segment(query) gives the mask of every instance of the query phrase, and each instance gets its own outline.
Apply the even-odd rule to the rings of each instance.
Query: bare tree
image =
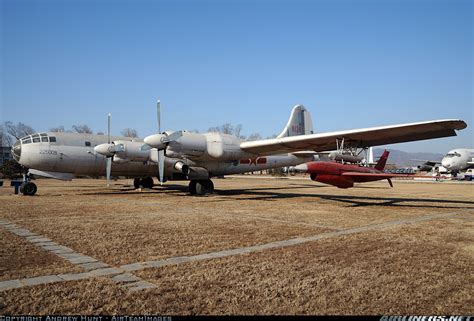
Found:
[[[247,141],[253,141],[262,139],[261,135],[258,133],[252,133],[247,139]]]
[[[211,127],[207,130],[210,132],[219,132],[225,134],[233,135],[243,139],[245,138],[245,136],[241,136],[240,134],[242,130],[242,126],[243,125],[239,124],[235,126],[229,123],[227,123],[220,126],[215,127]]]
[[[242,130],[242,126],[243,125],[239,124],[234,127],[234,130],[233,134],[238,137],[240,138],[241,136],[240,134]]]
[[[4,125],[2,124],[0,124],[0,145],[2,146],[10,146],[8,145],[7,145],[6,138],[6,133],[4,133]]]
[[[12,121],[8,121],[4,124],[7,134],[15,138],[15,139],[19,139],[22,137],[33,134],[35,130],[31,127],[23,123],[19,122],[16,125],[11,122]]]
[[[87,125],[83,124],[84,125],[73,125],[72,128],[75,132],[80,133],[90,134],[94,133],[92,131]]]
[[[121,133],[123,136],[128,137],[134,138],[138,137],[138,134],[136,130],[131,128],[126,128],[122,130]]]
[[[64,126],[57,126],[59,127],[54,127],[49,129],[49,131],[54,132],[63,132],[65,131]]]

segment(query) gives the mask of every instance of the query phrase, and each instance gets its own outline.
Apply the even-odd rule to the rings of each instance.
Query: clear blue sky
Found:
[[[106,131],[106,113],[113,113],[112,131],[117,134],[125,127],[136,128],[142,137],[156,132],[155,101],[161,98],[163,130],[196,129],[202,132],[210,127],[227,123],[242,124],[244,136],[258,131],[264,138],[282,130],[293,104],[301,103],[311,111],[316,131],[321,132],[436,119],[457,118],[465,120],[469,127],[454,138],[394,145],[389,147],[408,151],[443,152],[456,147],[473,147],[474,134],[473,99],[473,2],[456,0],[436,1],[374,1],[350,0],[322,1],[110,1],[93,1],[1,0],[1,121],[25,122],[40,132],[61,125],[68,128],[75,124],[87,124],[95,131]]]

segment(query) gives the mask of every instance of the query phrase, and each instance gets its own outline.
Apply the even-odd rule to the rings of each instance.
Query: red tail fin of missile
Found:
[[[384,152],[377,163],[374,168],[378,170],[383,171],[385,167],[389,154],[389,152],[390,151],[386,150]]]

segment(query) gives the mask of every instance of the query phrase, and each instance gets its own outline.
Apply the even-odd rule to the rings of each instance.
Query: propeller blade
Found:
[[[182,135],[183,137],[183,132],[181,131],[176,131],[167,136],[163,139],[163,143],[168,143],[174,141],[175,141],[181,137]]]
[[[107,183],[107,187],[110,187],[111,168],[112,162],[112,158],[110,157],[107,158],[106,167],[106,171]]]
[[[147,144],[145,144],[141,146],[140,149],[142,151],[144,151],[151,150],[153,147]]]
[[[161,133],[161,111],[160,100],[158,100],[157,103],[157,113],[158,129],[158,133],[162,134]]]
[[[165,151],[163,150],[158,150],[158,157],[159,175],[160,185],[164,184],[163,183],[164,175],[164,167],[165,155]]]
[[[111,141],[110,139],[110,135],[111,121],[111,113],[109,113],[108,116],[108,141],[109,145]]]

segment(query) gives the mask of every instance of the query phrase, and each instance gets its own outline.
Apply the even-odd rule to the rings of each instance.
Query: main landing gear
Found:
[[[142,187],[151,189],[152,188],[154,184],[153,179],[152,177],[146,177],[144,178],[135,178],[133,183],[135,188],[137,189]]]
[[[213,182],[209,179],[205,179],[207,180],[191,180],[189,184],[189,191],[191,195],[201,195],[212,194],[214,191],[214,186]]]

